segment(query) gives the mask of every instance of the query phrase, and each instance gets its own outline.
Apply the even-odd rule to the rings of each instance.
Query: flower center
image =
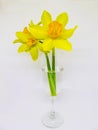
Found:
[[[32,38],[29,38],[27,42],[27,45],[30,47],[36,44],[36,39]],[[26,26],[23,31],[23,33],[28,34],[30,34]]]
[[[36,40],[31,38],[29,39],[28,40],[27,45],[30,47],[36,44]]]
[[[60,36],[62,32],[62,24],[58,23],[60,22],[54,21],[50,23],[48,27],[48,34],[50,37],[54,39]]]

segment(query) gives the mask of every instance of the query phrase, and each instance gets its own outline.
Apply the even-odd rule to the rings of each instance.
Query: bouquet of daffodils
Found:
[[[42,12],[41,19],[39,23],[35,24],[31,21],[28,25],[29,26],[24,27],[23,31],[16,32],[16,35],[17,39],[12,43],[21,43],[21,45],[18,50],[19,54],[21,52],[26,52],[30,53],[31,56],[34,61],[38,60],[39,52],[40,50],[43,54],[44,53],[46,59],[47,69],[48,70],[47,73],[49,84],[51,95],[51,96],[55,96],[57,95],[56,86],[56,79],[55,62],[55,49],[62,49],[67,51],[71,51],[72,50],[72,46],[70,42],[68,40],[73,34],[77,27],[77,26],[72,27],[74,28],[68,29],[67,30],[66,26],[68,22],[68,16],[66,12],[64,12],[58,15],[55,20],[52,20],[52,18],[51,14],[47,11],[46,10]],[[51,53],[52,57],[52,64],[50,64],[50,60],[48,54]]]

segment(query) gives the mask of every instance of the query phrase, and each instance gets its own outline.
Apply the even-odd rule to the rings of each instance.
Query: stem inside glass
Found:
[[[61,71],[63,69],[59,70],[56,68],[56,63],[55,62],[56,62],[56,59],[55,59],[55,48],[52,49],[52,52],[50,52],[51,53],[51,57],[52,59],[51,59],[52,61],[50,62],[49,56],[48,56],[48,53],[45,53],[45,58],[46,58],[46,65],[47,65],[47,67],[45,71],[47,72],[48,82],[49,83],[50,91],[51,92],[51,96],[57,96],[57,86],[56,85],[58,83],[56,82],[56,77],[58,76],[56,75],[57,74],[57,71]],[[51,64],[51,63],[53,63]]]

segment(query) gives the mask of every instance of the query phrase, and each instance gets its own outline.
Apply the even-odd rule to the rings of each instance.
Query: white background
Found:
[[[16,53],[19,45],[13,45],[12,42],[15,38],[15,32],[23,29],[23,27],[27,25],[31,19],[35,22],[39,22],[41,14],[44,9],[48,10],[53,16],[54,19],[59,13],[66,11],[69,15],[69,22],[67,26],[70,28],[77,24],[78,28],[73,36],[70,40],[73,46],[73,51],[71,52],[58,51],[57,56],[57,60],[58,64],[64,66],[64,71],[60,75],[58,79],[58,87],[62,88],[57,98],[56,103],[56,109],[64,118],[64,124],[57,130],[98,130],[98,0],[1,0],[0,3],[0,130],[49,130],[41,124],[41,120],[43,116],[46,112],[50,110],[50,100],[49,96],[47,92],[48,86],[44,78],[44,74],[42,73],[41,68],[44,63],[44,57],[42,54],[37,62],[33,62],[30,56],[24,53],[20,54]]]

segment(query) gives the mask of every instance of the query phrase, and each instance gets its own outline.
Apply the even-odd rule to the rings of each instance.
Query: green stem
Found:
[[[56,70],[55,65],[55,48],[53,48],[52,51],[52,69],[54,82],[55,88],[56,90],[56,73],[55,68]]]
[[[55,48],[53,48],[52,51],[52,70],[56,71],[55,70]]]
[[[46,60],[48,72],[47,72],[49,84],[50,86],[51,95],[54,96],[56,96],[56,91],[53,77],[52,76],[50,63],[49,58],[47,53],[45,53]]]
[[[47,53],[45,53],[46,60],[48,72],[49,71],[50,73],[51,69],[49,58]]]

